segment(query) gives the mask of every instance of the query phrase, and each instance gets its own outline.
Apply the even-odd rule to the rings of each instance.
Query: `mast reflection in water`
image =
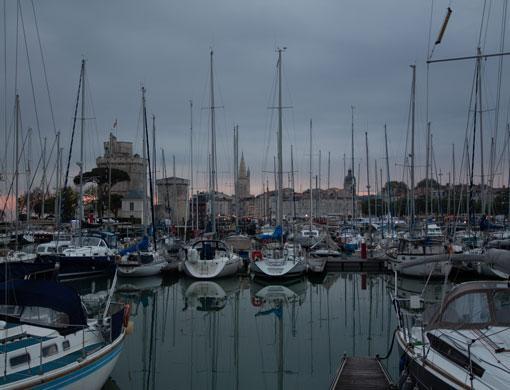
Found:
[[[395,318],[385,276],[348,273],[328,274],[320,280],[299,279],[287,284],[260,284],[255,280],[237,277],[212,281],[200,281],[184,278],[169,280],[157,278],[146,280],[129,280],[129,284],[118,283],[117,299],[131,303],[134,332],[126,339],[125,348],[106,387],[128,389],[317,389],[328,388],[344,353],[350,356],[366,356],[385,355],[389,348],[395,326]],[[398,368],[398,358],[394,348],[393,354],[386,362],[391,373],[396,376]]]

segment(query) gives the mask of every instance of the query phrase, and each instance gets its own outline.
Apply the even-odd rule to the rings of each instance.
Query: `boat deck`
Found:
[[[329,390],[335,390],[339,389],[346,390],[357,390],[361,389],[368,390],[385,390],[394,388],[388,375],[377,358],[361,357],[344,357],[340,365],[340,367]]]

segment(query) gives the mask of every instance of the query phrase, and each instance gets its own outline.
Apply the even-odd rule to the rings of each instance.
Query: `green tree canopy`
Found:
[[[97,167],[89,171],[83,173],[83,183],[93,183],[97,184],[98,208],[100,216],[103,217],[103,210],[108,201],[108,193],[111,187],[121,182],[130,181],[130,177],[129,174],[122,170],[114,168],[110,170],[106,167]],[[73,180],[76,185],[80,185],[80,176],[76,175]],[[112,209],[114,208],[112,204]]]

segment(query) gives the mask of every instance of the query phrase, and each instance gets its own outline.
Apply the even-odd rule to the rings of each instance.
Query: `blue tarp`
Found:
[[[13,280],[0,284],[0,304],[8,305],[27,306],[43,307],[67,314],[69,318],[70,327],[78,326],[79,327],[87,325],[86,317],[82,307],[81,300],[76,291],[72,288],[53,281],[37,280]]]
[[[122,256],[135,252],[141,251],[145,251],[148,249],[149,245],[149,241],[148,236],[144,236],[141,241],[127,248],[123,249],[119,251],[119,255]]]
[[[277,240],[281,239],[283,231],[281,226],[279,225],[275,227],[274,231],[270,234],[259,234],[257,237],[258,239],[263,240]]]

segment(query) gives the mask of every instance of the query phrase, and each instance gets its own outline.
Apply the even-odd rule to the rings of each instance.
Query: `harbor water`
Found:
[[[104,389],[328,389],[343,356],[385,356],[390,349],[396,323],[390,293],[393,289],[393,279],[388,275],[353,273],[329,273],[315,280],[306,278],[296,280],[288,284],[264,284],[246,277],[237,277],[212,281],[198,281],[182,277],[170,279],[157,277],[137,280],[118,279],[115,300],[131,304],[132,333],[127,337],[123,352]],[[109,280],[72,282],[85,296],[102,296],[110,284]],[[395,345],[389,357],[382,362],[395,379],[398,373],[398,352]]]

